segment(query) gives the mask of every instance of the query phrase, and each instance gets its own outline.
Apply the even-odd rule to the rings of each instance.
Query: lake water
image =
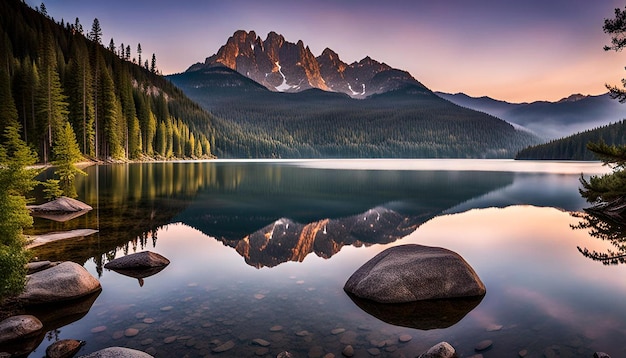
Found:
[[[357,357],[381,356],[414,357],[440,341],[450,342],[461,356],[471,356],[478,341],[493,340],[492,348],[482,353],[484,357],[515,357],[524,349],[530,357],[591,357],[595,351],[605,351],[613,357],[626,356],[626,265],[605,265],[582,255],[578,248],[601,251],[612,248],[611,243],[590,235],[589,229],[572,228],[585,220],[576,214],[589,205],[578,194],[580,176],[607,172],[599,163],[519,162],[503,160],[314,160],[306,161],[221,161],[111,165],[87,167],[88,176],[77,182],[80,199],[95,207],[91,213],[64,223],[37,218],[33,233],[89,228],[100,230],[96,235],[56,242],[34,250],[42,260],[71,260],[85,266],[102,283],[102,292],[62,319],[55,318],[46,326],[51,330],[31,356],[40,357],[54,340],[68,338],[86,340],[81,355],[110,346],[125,346],[149,352],[156,357],[258,356],[273,357],[285,350],[297,357],[321,357],[330,352],[338,358],[346,345],[353,345]],[[458,252],[472,265],[488,289],[484,299],[405,307],[394,310],[351,300],[342,289],[346,280],[358,267],[387,247],[411,243],[442,247]],[[171,259],[171,264],[158,274],[138,280],[102,268],[104,264],[115,257],[148,249]],[[229,349],[222,353],[212,351],[219,346]]]

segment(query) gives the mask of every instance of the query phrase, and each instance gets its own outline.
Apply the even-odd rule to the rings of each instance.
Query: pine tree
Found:
[[[98,109],[99,113],[98,117],[100,121],[100,126],[101,130],[97,142],[99,147],[98,152],[103,157],[110,157],[120,159],[123,157],[123,147],[121,143],[118,124],[120,120],[120,106],[115,94],[115,87],[113,81],[107,68],[102,66],[100,70],[100,82],[101,86],[98,101],[100,105]]]
[[[77,174],[86,175],[82,170],[76,168],[75,164],[83,159],[83,157],[77,143],[75,134],[69,122],[66,122],[58,134],[53,147],[54,159],[53,163],[56,167],[55,173],[59,178],[60,189],[63,191],[64,195],[73,198],[77,196],[76,190],[74,184],[74,180]]]
[[[50,34],[46,39],[41,64],[40,77],[37,100],[37,116],[40,127],[40,132],[41,154],[44,162],[49,161],[49,150],[52,144],[55,133],[67,119],[68,111],[67,97],[64,95],[56,67],[56,54],[54,50],[54,43]]]
[[[93,157],[95,155],[94,144],[94,114],[92,78],[92,73],[87,49],[82,41],[73,47],[71,59],[69,65],[65,88],[68,94],[69,110],[69,120],[74,129],[82,151],[86,155]]]
[[[17,111],[11,90],[11,86],[9,76],[5,69],[0,67],[0,131],[4,132],[5,127],[8,125],[15,125],[18,119],[18,115]]]
[[[26,168],[35,163],[36,158],[25,142],[21,140],[17,120],[13,118],[5,129],[0,151],[0,273],[0,301],[6,297],[20,293],[23,289],[25,282],[25,265],[28,261],[28,255],[24,248],[25,240],[22,229],[32,226],[33,220],[26,206],[27,202],[25,195],[32,190],[35,184],[34,178],[37,174],[36,170]]]
[[[101,44],[102,38],[102,30],[100,26],[99,20],[95,17],[92,24],[92,28],[89,34],[89,39],[94,42],[98,44]]]
[[[142,52],[141,44],[139,43],[138,42],[137,49],[138,59],[138,63],[141,67],[142,60],[141,56]]]
[[[152,73],[156,73],[157,69],[156,64],[156,57],[154,53],[153,52],[152,57],[150,70]]]

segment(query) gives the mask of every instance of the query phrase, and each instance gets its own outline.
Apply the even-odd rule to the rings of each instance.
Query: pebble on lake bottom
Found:
[[[91,329],[91,333],[99,333],[104,331],[107,330],[107,326],[101,325],[103,326],[98,326]]]
[[[261,347],[255,350],[255,355],[259,356],[263,356],[269,353],[269,349],[265,347]]]
[[[348,345],[343,349],[342,354],[347,357],[352,357],[354,354],[354,348],[350,345]]]
[[[167,306],[160,308],[160,311],[167,312],[165,311],[169,311],[173,309],[173,306]]]
[[[519,357],[522,358],[526,357],[528,354],[528,350],[524,349],[518,352]]]
[[[479,352],[482,351],[489,349],[493,344],[493,341],[489,340],[484,340],[480,342],[475,346],[475,351]]]
[[[155,319],[151,318],[145,318],[144,320],[143,318],[143,323],[150,324],[154,323],[155,321]]]
[[[235,344],[232,340],[213,348],[212,351],[216,353],[226,352],[227,351],[235,347]]]
[[[413,337],[412,336],[407,334],[402,334],[404,335],[400,335],[398,339],[400,343],[406,343],[412,340]]]
[[[331,331],[331,334],[336,335],[343,333],[346,331],[344,328],[336,328]]]
[[[124,331],[117,331],[112,334],[112,339],[116,340],[122,338],[124,335]]]
[[[265,340],[260,338],[257,338],[252,340],[253,343],[262,347],[266,347],[270,345],[270,342],[269,342]]]
[[[139,332],[139,330],[135,328],[129,328],[124,331],[124,336],[128,337],[132,337],[136,336]]]
[[[272,326],[269,330],[272,332],[278,332],[283,330],[283,327],[279,325],[274,325],[276,326]]]
[[[486,331],[489,332],[500,331],[503,327],[502,325],[496,324],[490,324],[486,327]]]
[[[375,356],[377,356],[381,354],[381,353],[380,349],[376,348],[369,348],[367,351],[370,355]]]
[[[169,337],[164,338],[163,342],[166,344],[169,344],[177,340],[178,336],[167,336]]]

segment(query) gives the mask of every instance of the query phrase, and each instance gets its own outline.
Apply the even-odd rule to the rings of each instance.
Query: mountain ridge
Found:
[[[237,30],[215,54],[206,58],[204,63],[197,63],[189,67],[185,72],[193,72],[221,65],[236,71],[275,92],[298,92],[312,88],[347,94],[354,98],[364,98],[371,95],[387,92],[408,84],[425,87],[407,72],[377,61],[368,56],[359,61],[348,64],[342,61],[337,53],[328,47],[316,58],[307,45],[306,47],[301,39],[294,43],[285,40],[284,36],[271,30],[264,41],[253,31]],[[387,73],[387,80],[375,82],[374,79],[382,73]]]
[[[512,103],[485,96],[479,97],[473,97],[463,93],[452,94],[441,92],[434,92],[439,96],[461,106],[493,115],[506,121],[523,127],[549,140],[560,138],[618,121],[626,117],[626,106],[622,106],[619,102],[612,99],[608,93],[599,95],[584,95],[577,93],[556,101],[540,101],[517,103]]]

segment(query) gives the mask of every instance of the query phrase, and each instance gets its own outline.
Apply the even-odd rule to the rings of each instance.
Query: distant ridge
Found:
[[[626,118],[626,105],[621,105],[618,101],[611,99],[609,93],[595,96],[590,95],[574,94],[555,102],[543,101],[538,101],[530,103],[511,103],[494,99],[489,97],[471,97],[463,93],[450,94],[436,91],[437,95],[461,106],[490,114],[514,124],[521,126],[548,140],[565,137],[580,132],[619,121]]]

